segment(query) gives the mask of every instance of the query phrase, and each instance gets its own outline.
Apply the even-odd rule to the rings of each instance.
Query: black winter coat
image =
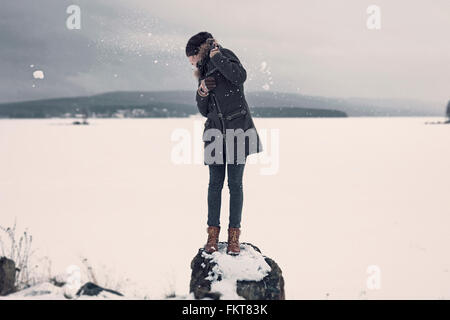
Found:
[[[263,151],[263,147],[255,126],[245,97],[243,84],[247,77],[246,71],[235,54],[230,50],[219,45],[219,51],[211,58],[207,55],[198,63],[199,73],[198,85],[200,85],[201,80],[207,77],[214,77],[216,82],[216,87],[209,92],[208,96],[203,97],[196,93],[196,99],[199,112],[206,117],[204,135],[206,130],[214,128],[225,134],[227,129],[241,129],[247,133],[247,137],[238,139],[240,130],[235,132],[234,139],[234,156],[233,163],[237,163],[238,156],[237,147],[245,148],[245,158],[250,154],[261,152]],[[203,136],[204,146],[204,164],[207,165],[221,164],[215,162],[211,163],[207,163],[207,152],[214,156],[216,152],[206,149],[209,144],[215,140],[214,137],[210,138]],[[223,143],[225,151],[228,153],[233,144],[225,142],[231,142],[224,136]],[[223,157],[223,163],[230,163],[230,159]],[[253,135],[248,134],[253,130]],[[255,137],[250,140],[250,136]]]

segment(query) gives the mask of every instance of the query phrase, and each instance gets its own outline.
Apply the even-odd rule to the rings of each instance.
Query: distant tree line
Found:
[[[160,102],[148,103],[144,105],[125,105],[97,104],[87,105],[82,103],[62,101],[59,101],[63,99],[53,99],[55,100],[35,101],[15,103],[0,104],[0,118],[51,118],[55,117],[70,118],[76,117],[117,118],[156,118],[179,117],[186,117],[197,114],[198,110],[195,105],[170,103]],[[314,109],[295,107],[250,107],[250,111],[254,117],[347,117],[346,113],[338,110],[318,109]]]

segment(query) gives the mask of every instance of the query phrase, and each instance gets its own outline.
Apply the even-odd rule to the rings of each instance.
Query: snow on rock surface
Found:
[[[232,300],[236,299],[259,300],[273,300],[284,299],[284,280],[281,273],[281,270],[273,260],[261,254],[260,249],[249,243],[241,243],[240,247],[241,251],[239,255],[233,256],[226,253],[227,242],[219,242],[218,251],[211,254],[206,253],[201,247],[191,263],[192,272],[190,286],[190,291],[196,299],[205,299],[203,298]]]

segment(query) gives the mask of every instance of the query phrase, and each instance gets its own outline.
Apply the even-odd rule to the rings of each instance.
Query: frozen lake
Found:
[[[279,264],[283,272],[287,299],[334,299],[450,298],[450,125],[424,125],[426,121],[443,119],[409,117],[405,118],[306,118],[290,119],[254,118],[257,129],[269,135],[279,129],[279,152],[271,152],[270,140],[263,143],[270,158],[248,164],[244,176],[244,200],[241,241],[251,242]],[[19,120],[0,120],[0,225],[11,226],[17,217],[18,228],[29,228],[37,256],[48,256],[52,263],[52,273],[64,272],[69,265],[82,266],[81,256],[90,259],[98,278],[109,283],[126,282],[122,290],[126,293],[138,292],[156,300],[173,290],[179,295],[188,295],[191,260],[206,240],[208,168],[201,163],[175,164],[172,157],[172,149],[178,143],[170,140],[175,129],[184,129],[192,133],[193,155],[203,147],[194,131],[202,129],[203,119],[179,119],[91,119],[91,126],[71,126],[71,119]],[[228,186],[224,184],[221,221],[223,228],[220,239],[225,242],[228,219]],[[378,272],[379,288],[368,288],[366,284],[374,267]],[[248,157],[258,160],[259,154]]]

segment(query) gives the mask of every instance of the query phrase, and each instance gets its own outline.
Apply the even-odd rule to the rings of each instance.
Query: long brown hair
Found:
[[[208,43],[204,42],[199,48],[199,50],[198,54],[200,59],[199,61],[205,59],[207,56],[209,52],[209,47]],[[201,76],[201,72],[196,65],[194,72],[194,78],[195,76],[198,80]]]

